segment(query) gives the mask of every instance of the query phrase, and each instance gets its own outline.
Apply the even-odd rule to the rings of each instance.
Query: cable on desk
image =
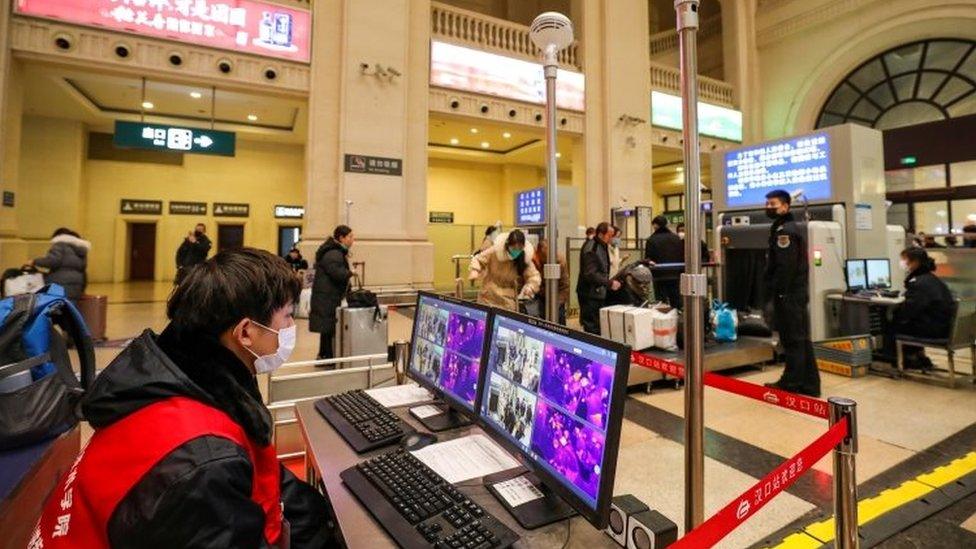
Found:
[[[574,519],[570,518],[566,520],[567,526],[566,539],[561,549],[566,549],[568,546],[571,539],[571,533],[572,535],[571,529],[573,520]]]

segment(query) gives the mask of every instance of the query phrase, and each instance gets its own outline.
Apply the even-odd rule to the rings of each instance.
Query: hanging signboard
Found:
[[[203,202],[192,202],[170,201],[169,204],[169,215],[206,215],[207,211],[207,203]]]
[[[162,201],[160,200],[120,199],[120,213],[125,214],[161,215],[162,211]]]
[[[702,102],[698,102],[699,134],[730,141],[741,142],[743,133],[742,113],[733,109]],[[651,105],[652,125],[682,131],[682,102],[679,96],[652,90],[651,97]]]
[[[213,215],[217,217],[249,217],[249,204],[235,203],[214,203],[213,210]]]
[[[277,219],[301,219],[304,217],[305,209],[303,206],[275,205],[274,210],[274,217]]]
[[[514,217],[516,226],[528,226],[545,224],[547,219],[546,214],[546,193],[544,188],[538,188],[516,193],[515,198],[515,215]]]
[[[287,7],[277,3],[248,0],[14,0],[15,13],[56,20],[77,25],[101,28],[209,47],[300,62],[310,62],[311,15],[308,10]]]
[[[234,156],[236,147],[236,134],[231,132],[172,126],[159,124],[123,121],[116,121],[113,143],[117,148],[134,148],[164,151],[229,156]]]

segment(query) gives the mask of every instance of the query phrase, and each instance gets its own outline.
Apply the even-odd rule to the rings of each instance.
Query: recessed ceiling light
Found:
[[[484,142],[481,142],[481,147],[485,149],[489,148],[490,147],[490,143],[486,141],[482,141]]]
[[[257,115],[253,114],[249,114],[248,113],[247,118],[249,121],[257,121],[258,119]]]
[[[476,128],[472,127],[470,130],[470,133],[475,134],[476,134],[480,131]]]
[[[503,138],[507,139],[511,138],[512,134],[509,132],[505,132],[502,134]]]
[[[148,101],[144,101],[143,103],[142,101],[142,108],[149,110],[153,109],[154,108],[154,104],[153,103]]]
[[[202,97],[202,93],[197,91],[193,91],[189,94],[192,98],[197,99],[203,98]]]
[[[562,156],[560,152],[558,152],[555,154],[556,158],[561,158],[561,156]]]
[[[679,166],[675,168],[676,173],[677,172],[680,173],[684,171],[684,168],[681,166]]]
[[[458,145],[459,143],[459,139],[457,138],[451,138],[450,140],[450,144],[453,145]]]

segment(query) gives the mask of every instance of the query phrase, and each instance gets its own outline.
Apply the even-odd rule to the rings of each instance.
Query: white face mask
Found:
[[[685,235],[685,232],[678,232],[677,235],[678,235],[680,239],[684,239]]]
[[[901,258],[900,262],[900,266],[903,271],[908,272],[909,270],[909,265],[907,261]]]
[[[273,354],[260,356],[249,348],[245,348],[257,358],[254,363],[254,367],[256,374],[264,374],[273,372],[279,368],[287,361],[294,349],[296,344],[296,326],[294,325],[279,330],[275,330],[262,324],[252,320],[253,324],[278,335],[278,346],[277,351]]]

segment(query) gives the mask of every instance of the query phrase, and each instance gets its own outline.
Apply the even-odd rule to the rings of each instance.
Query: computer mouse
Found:
[[[411,451],[415,451],[437,442],[439,438],[435,435],[430,433],[414,432],[405,435],[401,440],[400,445],[404,450]]]

